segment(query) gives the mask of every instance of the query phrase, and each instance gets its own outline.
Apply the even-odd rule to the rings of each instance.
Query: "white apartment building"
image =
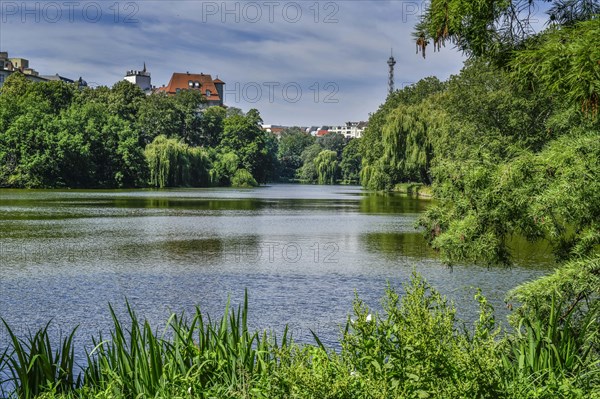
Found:
[[[347,138],[358,138],[362,137],[362,135],[367,125],[367,122],[360,121],[362,122],[346,122],[346,124],[341,126],[329,126],[328,133],[338,133],[343,135]]]

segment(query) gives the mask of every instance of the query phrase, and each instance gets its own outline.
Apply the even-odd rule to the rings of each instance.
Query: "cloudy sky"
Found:
[[[388,58],[392,47],[397,63],[395,69],[396,89],[433,74],[443,80],[460,70],[464,58],[455,49],[447,48],[438,53],[429,50],[426,60],[416,53],[411,31],[424,6],[422,1],[303,1],[176,1],[45,1],[29,2],[0,0],[0,51],[9,51],[9,57],[29,58],[31,66],[42,74],[59,74],[73,78],[81,76],[93,85],[111,85],[123,78],[126,69],[141,69],[144,61],[152,75],[152,85],[166,85],[173,72],[207,73],[226,81],[225,104],[246,110],[258,108],[266,124],[301,125],[330,125],[366,119],[385,99],[387,92]]]

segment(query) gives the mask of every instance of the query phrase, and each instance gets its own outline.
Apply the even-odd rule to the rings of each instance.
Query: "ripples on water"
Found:
[[[251,327],[279,331],[288,323],[298,341],[311,342],[310,328],[326,343],[336,347],[340,328],[351,310],[355,292],[371,306],[377,309],[388,280],[394,288],[409,280],[413,268],[424,275],[431,284],[456,302],[461,317],[472,321],[478,308],[472,299],[476,287],[480,287],[501,315],[506,315],[503,298],[507,290],[550,271],[552,264],[547,248],[519,243],[518,264],[511,268],[489,268],[471,265],[456,266],[451,270],[442,265],[413,226],[416,218],[430,202],[396,195],[369,194],[356,187],[293,185],[274,185],[250,190],[216,189],[108,191],[0,190],[0,314],[21,335],[53,319],[52,330],[56,337],[79,325],[78,344],[90,344],[90,337],[111,327],[107,303],[112,303],[122,315],[126,297],[140,316],[147,318],[160,330],[171,312],[191,312],[196,305],[216,318],[222,314],[228,295],[234,305],[242,302],[244,289],[249,289]],[[6,333],[0,329],[0,353],[7,340]]]

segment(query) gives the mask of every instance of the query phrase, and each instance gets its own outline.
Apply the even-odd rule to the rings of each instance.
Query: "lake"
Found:
[[[459,315],[469,321],[476,318],[475,287],[480,287],[502,317],[508,313],[503,300],[507,291],[519,284],[549,273],[554,265],[548,248],[519,243],[517,261],[515,266],[489,268],[484,265],[458,265],[450,269],[443,265],[414,226],[416,219],[432,202],[393,194],[370,193],[353,186],[274,185],[253,189],[220,188],[161,190],[0,190],[0,314],[21,336],[53,319],[51,330],[55,338],[78,325],[77,343],[90,345],[90,336],[109,329],[111,325],[108,304],[112,304],[123,315],[126,297],[137,313],[161,330],[171,312],[191,312],[196,305],[216,318],[221,315],[229,296],[235,306],[242,301],[245,288],[249,295],[252,328],[280,330],[288,323],[297,341],[312,342],[310,329],[316,332],[325,344],[336,346],[341,325],[345,324],[355,293],[377,310],[388,282],[395,288],[407,282],[414,269],[422,274],[433,286],[456,302]],[[6,331],[0,331],[0,353],[7,341]]]

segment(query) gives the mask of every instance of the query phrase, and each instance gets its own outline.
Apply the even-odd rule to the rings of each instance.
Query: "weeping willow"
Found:
[[[208,156],[204,149],[195,147],[191,147],[179,140],[160,135],[156,137],[152,143],[147,146],[144,152],[150,172],[150,185],[156,187],[199,186],[209,186],[210,178],[209,172],[210,168],[210,161]]]
[[[231,185],[234,187],[254,187],[259,186],[257,182],[249,171],[245,169],[238,169],[235,173],[231,179]]]
[[[314,161],[315,166],[317,171],[318,179],[318,184],[335,184],[337,177],[339,173],[339,167],[337,159],[337,155],[335,151],[325,150],[320,152]]]
[[[400,106],[393,111],[388,118],[382,132],[382,138],[384,153],[381,161],[382,165],[380,169],[388,171],[392,184],[400,182],[413,182],[430,183],[429,169],[433,155],[432,136],[439,125],[439,114],[431,104],[427,102],[409,106]]]

